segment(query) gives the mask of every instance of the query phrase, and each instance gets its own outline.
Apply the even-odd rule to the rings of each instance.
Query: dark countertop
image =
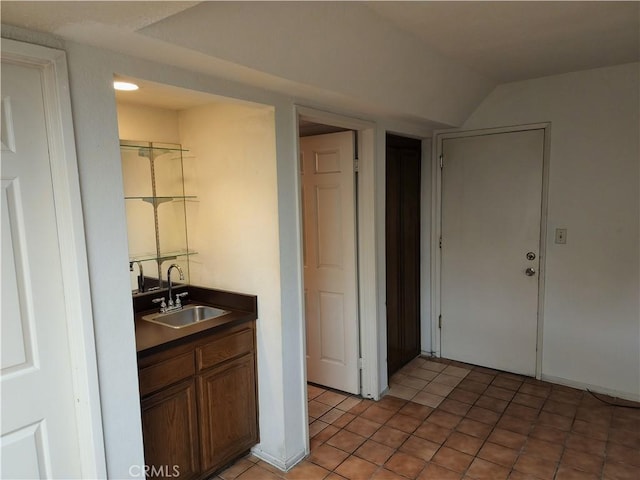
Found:
[[[150,301],[156,297],[166,296],[166,291],[155,291],[148,295],[142,295],[134,297],[136,349],[139,357],[148,355],[209,334],[221,328],[243,322],[257,319],[257,296],[249,295],[194,286],[181,286],[174,289],[175,293],[188,291],[189,295],[185,298],[185,305],[192,303],[217,307],[231,312],[219,317],[178,329],[168,327],[143,320],[141,316],[159,312],[159,308]]]

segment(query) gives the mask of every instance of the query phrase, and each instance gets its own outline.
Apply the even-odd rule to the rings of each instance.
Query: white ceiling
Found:
[[[220,103],[230,100],[214,95],[194,90],[177,87],[120,75],[115,75],[114,79],[132,82],[139,86],[139,90],[133,91],[115,91],[116,100],[120,103],[126,103],[144,105],[173,110],[182,110],[202,105],[213,103]]]
[[[542,2],[427,1],[400,1],[378,2],[360,2],[394,26],[410,33],[428,49],[434,50],[499,83],[630,62],[639,60],[640,2],[586,1]],[[201,3],[181,1],[152,1],[42,2],[1,0],[2,23],[49,33],[109,49],[124,43],[132,49],[132,54],[152,59],[159,54],[157,47],[138,31]],[[154,96],[154,84],[148,84],[146,90],[147,104],[152,104],[154,97],[163,98],[163,107],[179,107],[203,100],[166,91]],[[175,59],[164,57],[169,64]]]
[[[442,1],[417,1],[413,2],[366,2],[369,7],[401,28],[411,32],[437,51],[494,80],[506,82],[638,61],[640,46],[640,2],[588,1]]]
[[[69,26],[83,24],[97,24],[119,26],[126,30],[134,31],[190,8],[200,3],[196,1],[57,1],[26,1],[2,1],[0,5],[3,23],[49,33],[56,33]]]

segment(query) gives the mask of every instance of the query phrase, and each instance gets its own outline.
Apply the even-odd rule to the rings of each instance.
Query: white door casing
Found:
[[[0,379],[2,394],[2,478],[102,478],[106,477],[87,265],[64,52],[2,39],[2,194],[0,198],[2,217],[2,357]]]
[[[309,381],[354,394],[360,393],[359,369],[358,310],[357,286],[354,154],[354,133],[349,131],[338,133],[300,138],[300,146],[303,210],[303,249],[307,354],[307,377]]]
[[[444,166],[441,172],[441,269],[440,273],[441,355],[447,358],[527,375],[535,375],[537,365],[539,285],[541,250],[541,223],[545,129],[526,130],[443,138],[440,143]],[[527,252],[533,252],[535,259],[527,260]],[[535,271],[530,277],[524,272],[529,268]]]

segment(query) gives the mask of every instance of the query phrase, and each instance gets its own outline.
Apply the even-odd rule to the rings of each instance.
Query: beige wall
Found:
[[[178,111],[142,105],[119,102],[117,106],[118,114],[118,129],[120,139],[127,140],[140,140],[153,142],[176,143],[180,143],[178,123]]]
[[[273,109],[268,107],[250,107],[231,104],[214,104],[180,111],[180,133],[185,146],[189,148],[192,158],[185,162],[186,189],[199,197],[197,202],[193,202],[188,219],[190,244],[199,254],[193,258],[192,283],[204,286],[243,291],[255,291],[264,282],[278,284],[279,255],[277,247],[278,239],[277,189],[275,163],[275,137]],[[268,289],[268,297],[278,292]]]

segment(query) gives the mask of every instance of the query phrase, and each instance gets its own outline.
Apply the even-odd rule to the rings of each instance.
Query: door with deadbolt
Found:
[[[526,375],[535,375],[538,319],[541,214],[543,174],[544,128],[491,134],[476,134],[446,137],[441,140],[442,168],[441,271],[441,353],[443,357],[473,364]]]

